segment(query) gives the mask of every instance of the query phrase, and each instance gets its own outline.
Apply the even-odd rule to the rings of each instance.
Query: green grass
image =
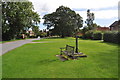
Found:
[[[2,77],[2,56],[0,56],[0,80]]]
[[[47,42],[45,43],[32,43],[26,44],[7,53],[2,56],[3,64],[3,70],[2,77],[5,78],[118,78],[118,48],[116,44],[104,43],[100,41],[84,40],[80,39],[79,42],[79,48],[81,52],[85,53],[88,57],[86,58],[81,58],[78,60],[71,60],[63,62],[58,59],[55,55],[58,54],[60,54],[60,47],[65,47],[66,44],[68,44],[72,46],[75,46],[75,39],[73,38],[53,38],[49,39],[42,39],[34,42]]]

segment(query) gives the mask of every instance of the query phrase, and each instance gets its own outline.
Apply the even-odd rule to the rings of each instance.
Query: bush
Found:
[[[40,35],[40,37],[46,37],[47,35],[47,33],[43,32],[41,32]]]
[[[29,38],[38,38],[35,36],[29,36]]]
[[[120,44],[120,30],[118,33],[118,37],[117,35],[118,39],[118,44]]]
[[[87,31],[83,36],[84,39],[93,39],[93,31]]]
[[[93,39],[96,40],[102,40],[102,32],[98,31],[100,32],[96,31],[98,32],[94,32],[93,35]]]
[[[106,42],[119,43],[120,42],[119,39],[120,41],[119,35],[120,37],[120,32],[116,31],[113,32],[111,31],[104,33],[103,40]]]

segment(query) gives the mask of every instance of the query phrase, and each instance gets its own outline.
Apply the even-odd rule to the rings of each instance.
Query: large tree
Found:
[[[34,9],[32,3],[33,2],[2,2],[2,32],[3,40],[7,40],[14,39],[18,37],[20,35],[25,31],[29,29],[31,26],[32,28],[34,24],[36,24],[40,23],[40,19],[38,14],[32,10]]]
[[[46,25],[48,29],[53,28],[52,30],[52,34],[53,33],[56,35],[58,35],[62,37],[69,36],[71,36],[76,30],[77,29],[81,28],[83,23],[82,17],[78,14],[74,13],[76,12],[67,7],[61,6],[60,7],[56,9],[56,11],[50,14],[48,14],[43,17],[44,21],[44,25]]]

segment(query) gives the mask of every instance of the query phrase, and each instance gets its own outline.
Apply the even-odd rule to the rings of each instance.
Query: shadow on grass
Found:
[[[50,37],[46,39],[71,39],[72,40],[76,38],[72,37],[63,37],[65,38],[59,37]]]
[[[101,41],[103,42],[98,42],[100,43],[104,43],[110,45],[116,46],[120,47],[120,44],[107,42]]]
[[[46,60],[39,60],[41,61],[37,62],[38,65],[38,63],[43,65],[47,64],[47,65],[54,62],[59,61],[58,59],[50,59],[52,60],[48,59],[44,59]]]
[[[78,39],[85,40],[90,40],[92,39],[80,38]]]
[[[82,40],[86,40],[97,41],[101,41],[98,43],[104,43],[109,45],[120,46],[120,44],[115,43],[105,42],[101,40],[94,40],[88,39],[78,38]]]
[[[46,38],[49,39],[64,39],[60,37],[48,37],[50,38]]]

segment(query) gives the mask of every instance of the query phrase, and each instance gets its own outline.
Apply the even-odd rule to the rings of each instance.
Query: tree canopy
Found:
[[[91,13],[89,9],[87,11],[87,18],[85,22],[90,30],[91,29],[93,28],[93,22],[95,18],[94,13]]]
[[[53,28],[52,31],[52,32],[54,35],[58,35],[62,37],[74,35],[72,34],[78,29],[82,27],[83,23],[82,17],[78,14],[74,13],[76,12],[67,7],[61,6],[60,7],[56,9],[56,11],[50,14],[47,14],[43,17],[44,21],[44,25],[48,26],[47,27],[47,29]]]
[[[21,35],[21,34],[27,30],[32,27],[34,27],[33,25],[40,23],[40,17],[37,13],[37,12],[32,11],[34,10],[32,3],[33,2],[2,2],[2,32],[3,40],[8,40],[16,38]]]

